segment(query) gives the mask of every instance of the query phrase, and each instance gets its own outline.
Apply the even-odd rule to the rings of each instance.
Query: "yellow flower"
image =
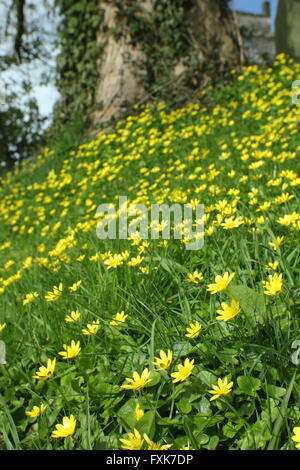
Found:
[[[128,262],[127,261],[128,266],[137,266],[143,262],[144,258],[139,255],[136,257],[131,258]]]
[[[215,278],[215,283],[211,284],[209,284],[207,290],[211,292],[211,294],[214,294],[223,290],[226,290],[227,287],[231,281],[235,274],[236,273],[231,273],[230,276],[228,272],[224,272],[226,273],[222,276],[218,275]]]
[[[292,436],[292,440],[297,443],[296,448],[300,449],[300,427],[294,427],[293,430],[294,435]]]
[[[81,280],[75,283],[71,286],[69,287],[69,291],[74,292],[76,292],[79,288],[82,282]]]
[[[160,358],[156,357],[154,358],[155,360],[153,363],[153,364],[158,366],[158,369],[154,369],[157,371],[162,370],[168,370],[170,367],[172,362],[173,354],[171,350],[169,350],[168,349],[167,354],[162,350],[160,350]]]
[[[65,350],[66,351],[59,352],[58,354],[64,357],[62,358],[65,359],[76,357],[79,354],[81,350],[80,346],[80,342],[79,340],[76,344],[74,340],[73,341],[72,339],[70,347],[65,344],[63,346]]]
[[[279,264],[279,262],[277,261],[273,262],[274,263],[270,262],[265,266],[265,269],[269,270],[268,269],[276,270],[278,268]]]
[[[73,415],[70,415],[70,417],[63,417],[63,421],[61,422],[64,424],[58,424],[55,426],[56,430],[52,432],[52,433],[51,437],[56,438],[63,438],[68,437],[74,434],[76,425],[76,421]]]
[[[185,279],[189,282],[197,284],[202,280],[204,279],[202,273],[197,270],[196,270],[192,273],[188,273],[187,275],[187,279]]]
[[[99,320],[97,320],[91,324],[87,324],[87,329],[82,329],[82,333],[85,335],[93,335],[97,333],[100,327],[99,324]]]
[[[220,315],[215,318],[219,320],[227,321],[235,317],[241,310],[239,302],[234,299],[234,300],[231,301],[231,305],[226,304],[228,303],[223,302],[221,303],[222,309],[216,311],[220,314]]]
[[[268,277],[268,281],[262,281],[263,284],[265,289],[264,294],[270,296],[274,296],[279,294],[282,290],[283,285],[282,280],[282,273],[278,275],[276,272],[274,275],[269,275]]]
[[[31,418],[35,418],[40,416],[45,410],[47,406],[48,405],[41,404],[39,408],[38,406],[33,406],[33,409],[31,411],[27,411],[25,412],[27,416],[29,416]]]
[[[196,338],[199,336],[202,326],[197,320],[195,323],[191,323],[190,322],[189,327],[186,328],[187,334],[184,336],[191,338]]]
[[[41,380],[46,380],[51,377],[52,377],[55,369],[56,363],[56,358],[55,358],[51,361],[49,358],[47,362],[47,367],[43,366],[42,365],[36,373],[37,375],[31,377]]]
[[[45,300],[49,302],[51,301],[55,301],[56,300],[62,295],[63,285],[61,282],[59,285],[59,287],[54,286],[53,289],[53,291],[49,291],[47,295],[45,296]]]
[[[209,400],[212,401],[218,398],[223,395],[227,395],[231,391],[233,384],[233,382],[228,383],[228,380],[226,376],[223,380],[220,377],[218,380],[218,385],[212,385],[213,390],[208,390],[208,393],[215,395]]]
[[[160,443],[156,443],[150,440],[150,438],[144,432],[143,436],[148,445],[148,450],[167,450],[173,445],[171,444],[167,444],[163,445]]]
[[[3,331],[6,326],[6,323],[2,323],[4,324],[0,324],[0,333]]]
[[[181,364],[177,366],[179,372],[175,372],[171,374],[171,378],[172,376],[174,378],[173,383],[181,382],[187,379],[191,374],[194,367],[194,359],[190,361],[187,357],[184,362],[184,365]]]
[[[107,267],[107,269],[113,268],[117,268],[118,266],[123,264],[123,259],[122,255],[119,254],[115,254],[104,261],[104,263]]]
[[[279,246],[279,247],[283,244],[284,236],[279,237],[278,235],[276,238],[276,242],[278,243],[270,242],[268,242],[268,245],[272,247],[275,251],[277,250],[277,246]]]
[[[31,302],[35,300],[39,295],[37,292],[31,292],[33,293],[26,294],[25,299],[23,301],[23,305],[27,305],[26,304]]]
[[[150,373],[147,367],[142,373],[141,376],[136,372],[133,372],[132,377],[134,378],[126,378],[126,380],[130,383],[128,384],[123,385],[120,387],[126,389],[131,390],[137,390],[142,388],[146,386],[145,385],[151,381],[150,377]]]
[[[144,412],[140,407],[139,403],[137,403],[134,414],[135,418],[137,421],[141,419],[144,415]]]
[[[80,317],[80,313],[77,311],[72,311],[70,314],[65,317],[65,321],[70,323],[73,322],[77,321]]]
[[[125,316],[124,311],[123,311],[116,313],[116,314],[112,321],[110,321],[110,324],[114,326],[116,326],[120,325],[120,324],[125,322],[128,315],[126,315]]]
[[[120,442],[124,444],[121,448],[127,450],[140,450],[142,446],[144,441],[141,436],[137,429],[133,429],[133,433],[128,433],[128,439],[120,439]]]

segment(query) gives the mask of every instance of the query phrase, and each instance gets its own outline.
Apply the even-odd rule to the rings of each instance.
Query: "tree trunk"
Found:
[[[300,60],[300,35],[299,31],[300,17],[300,0],[279,0],[276,18],[276,53],[286,53],[298,60]]]
[[[235,33],[236,29],[231,15],[228,9],[226,0],[213,1],[209,0],[125,0],[121,1],[101,1],[99,6],[104,12],[104,20],[98,36],[98,42],[102,44],[102,53],[97,63],[98,75],[94,96],[96,109],[91,120],[96,128],[102,123],[122,117],[135,104],[148,101],[150,98],[167,100],[179,105],[186,101],[193,101],[199,98],[201,89],[209,81],[214,84],[222,74],[239,63],[240,52]]]

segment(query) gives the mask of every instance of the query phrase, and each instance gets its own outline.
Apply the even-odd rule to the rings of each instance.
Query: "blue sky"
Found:
[[[261,13],[262,9],[262,0],[233,0],[232,2],[237,10],[244,11],[252,13]],[[270,0],[272,17],[273,19],[273,28],[274,30],[274,25],[278,0]]]

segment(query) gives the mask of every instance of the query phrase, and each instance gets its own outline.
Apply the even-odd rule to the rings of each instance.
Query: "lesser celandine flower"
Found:
[[[3,331],[6,326],[6,323],[2,323],[4,324],[0,324],[0,333]]]
[[[161,443],[156,443],[150,440],[150,439],[147,434],[144,433],[143,436],[148,445],[148,450],[167,450],[173,445],[171,444],[166,444],[162,445]]]
[[[189,325],[186,329],[187,334],[185,336],[193,339],[198,337],[200,333],[202,326],[197,320],[195,323],[190,323]]]
[[[91,324],[87,324],[87,328],[86,329],[82,329],[82,333],[85,335],[94,335],[98,332],[100,327],[99,324],[100,323],[98,319]]]
[[[293,430],[294,435],[292,436],[292,440],[297,443],[296,446],[296,448],[300,449],[300,427],[294,427]]]
[[[72,311],[70,314],[65,317],[65,321],[69,323],[71,323],[77,321],[80,317],[80,313],[77,311]]]
[[[46,368],[45,366],[41,366],[37,372],[36,373],[37,375],[31,377],[41,380],[46,380],[53,376],[56,364],[56,358],[54,358],[51,362],[51,359],[48,359]]]
[[[57,300],[62,294],[63,288],[63,284],[61,283],[60,282],[59,287],[54,286],[53,289],[53,291],[49,291],[45,297],[45,300],[48,301],[48,302]]]
[[[116,314],[112,321],[110,321],[110,325],[117,326],[125,322],[128,315],[126,315],[125,316],[124,311],[123,311],[116,313]]]
[[[31,418],[35,418],[40,416],[45,410],[47,406],[47,405],[42,404],[38,407],[39,406],[33,406],[33,409],[30,411],[26,411],[25,414]]]
[[[265,267],[265,269],[269,270],[267,269],[276,270],[278,268],[279,264],[279,262],[277,261],[273,262],[269,262]]]
[[[128,433],[128,439],[119,439],[121,443],[123,443],[124,444],[120,447],[123,449],[128,450],[139,450],[142,448],[144,440],[142,438],[138,430],[134,428],[133,433]]]
[[[218,399],[219,397],[223,395],[227,395],[231,391],[233,384],[233,382],[228,383],[228,380],[226,376],[223,380],[220,377],[218,380],[218,385],[212,385],[212,390],[208,390],[208,393],[215,395],[209,400],[212,401]]]
[[[276,238],[276,242],[278,243],[270,242],[268,242],[268,245],[272,247],[274,250],[275,251],[277,250],[277,246],[279,247],[283,244],[284,236],[279,237],[278,235]]]
[[[179,372],[175,372],[170,375],[174,378],[173,383],[181,382],[187,379],[191,374],[194,367],[194,359],[191,360],[191,361],[187,358],[186,358],[183,365],[181,364],[177,366]]]
[[[120,387],[126,389],[131,390],[136,390],[140,389],[144,387],[151,381],[150,376],[151,374],[147,367],[142,373],[141,376],[136,372],[133,372],[132,376],[132,380],[131,378],[126,378],[126,380],[130,383],[128,384],[123,385]]]
[[[197,284],[202,280],[204,279],[203,274],[197,270],[196,270],[192,273],[188,273],[187,275],[187,279],[185,279],[189,282]]]
[[[282,290],[283,285],[282,278],[282,273],[280,274],[275,273],[274,275],[269,275],[268,277],[268,281],[262,281],[263,284],[265,289],[264,294],[270,296],[274,296],[279,294]]]
[[[66,351],[64,351],[57,353],[63,357],[63,359],[75,358],[73,357],[75,357],[79,354],[81,350],[80,346],[80,342],[79,340],[76,344],[74,340],[73,341],[72,339],[70,347],[65,344],[63,346],[65,350]]]
[[[56,438],[65,438],[70,436],[74,434],[76,425],[76,421],[73,415],[70,415],[70,417],[63,417],[62,424],[58,424],[55,426],[56,430],[52,432],[52,433],[51,437]]]
[[[170,367],[172,362],[173,354],[171,350],[169,350],[168,349],[167,354],[162,350],[160,350],[160,357],[155,357],[154,359],[156,360],[152,363],[157,366],[159,367],[156,370],[155,368],[156,371],[163,370],[168,370]]]
[[[234,299],[231,301],[231,305],[226,304],[228,303],[223,302],[221,303],[222,309],[217,310],[217,312],[220,315],[216,317],[217,320],[228,321],[235,317],[241,310],[239,302]]]
[[[226,290],[227,287],[231,281],[235,274],[235,273],[228,274],[230,273],[226,272],[223,276],[217,275],[215,278],[215,283],[209,284],[207,290],[211,292],[211,294],[214,294],[221,291]]]
[[[137,403],[134,414],[135,418],[137,421],[141,419],[144,415],[144,411],[143,410],[140,406],[139,403]]]
[[[33,293],[26,294],[25,299],[23,301],[23,305],[27,305],[26,304],[34,301],[39,295],[37,292],[31,292]]]
[[[74,292],[76,292],[79,288],[82,282],[81,280],[75,283],[71,286],[69,287],[69,291]]]

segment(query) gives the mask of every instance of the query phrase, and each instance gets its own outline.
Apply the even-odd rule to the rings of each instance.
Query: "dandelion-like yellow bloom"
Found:
[[[292,440],[297,443],[296,446],[296,448],[300,449],[300,427],[294,427],[293,430],[294,435],[292,436]]]
[[[172,362],[173,356],[173,354],[171,350],[169,350],[168,349],[167,354],[162,350],[160,350],[160,357],[155,357],[154,359],[156,360],[152,363],[157,366],[159,367],[156,370],[155,368],[156,371],[163,370],[168,370],[170,367]]]
[[[23,301],[23,305],[27,305],[26,304],[34,301],[39,295],[37,292],[31,292],[33,293],[26,294],[25,299]]]
[[[45,410],[47,406],[47,405],[42,404],[38,407],[39,406],[33,406],[33,409],[30,411],[26,411],[25,414],[31,418],[35,418],[40,416]]]
[[[208,393],[215,395],[209,400],[212,401],[218,399],[219,397],[223,395],[227,395],[231,391],[233,384],[233,382],[228,383],[228,380],[226,376],[223,380],[220,377],[218,380],[218,385],[212,385],[212,390],[208,390]]]
[[[85,335],[94,335],[98,332],[100,327],[99,324],[100,323],[99,320],[97,320],[91,324],[87,324],[87,329],[82,329],[82,333]]]
[[[46,380],[53,376],[56,364],[56,358],[54,358],[51,362],[51,359],[48,359],[46,368],[45,366],[41,366],[37,372],[36,373],[37,375],[31,377],[41,380]]]
[[[161,443],[156,443],[150,440],[150,439],[147,434],[144,433],[143,436],[148,445],[148,450],[167,450],[173,445],[171,444],[166,444],[162,445]]]
[[[65,321],[69,323],[71,323],[77,321],[80,317],[80,313],[77,311],[72,311],[70,314],[65,317]]]
[[[151,381],[150,376],[151,374],[147,367],[142,373],[141,376],[135,371],[132,375],[132,379],[130,378],[126,378],[126,380],[130,383],[128,384],[122,385],[121,388],[122,388],[130,390],[136,390],[140,389],[144,387]]]
[[[3,331],[6,326],[6,323],[2,323],[4,324],[0,324],[0,333]]]
[[[138,430],[134,428],[133,433],[128,433],[128,439],[119,439],[121,443],[125,444],[120,448],[127,450],[139,450],[142,448],[144,440],[142,438]]]
[[[181,382],[187,379],[191,374],[194,367],[194,359],[191,360],[191,361],[187,358],[186,358],[183,365],[181,364],[177,366],[179,372],[175,372],[171,374],[171,378],[172,376],[174,378],[173,383]]]
[[[72,339],[70,347],[65,344],[63,346],[65,350],[66,351],[59,352],[58,354],[60,355],[65,359],[76,357],[80,352],[81,350],[80,346],[80,342],[79,340],[76,344],[74,340],[73,341]]]
[[[277,244],[273,242],[268,242],[268,245],[272,247],[274,250],[275,252],[277,249],[277,245],[278,247],[282,246],[284,240],[284,236],[279,237],[278,235],[276,238],[276,240]]]
[[[137,403],[134,414],[135,418],[137,421],[141,419],[144,415],[144,413],[143,408],[142,410],[139,404],[140,403]]]
[[[197,270],[196,270],[192,273],[188,273],[187,275],[187,279],[185,279],[189,282],[197,284],[202,280],[204,279],[203,274]]]
[[[276,273],[273,275],[269,275],[268,277],[268,281],[262,281],[263,284],[265,289],[264,293],[269,296],[273,296],[277,295],[281,292],[283,288],[282,273],[278,274]]]
[[[116,314],[112,321],[110,321],[110,324],[114,326],[116,326],[120,325],[120,324],[125,322],[128,315],[126,315],[125,316],[124,311],[123,311],[116,313]]]
[[[65,438],[70,436],[74,434],[76,425],[76,421],[73,415],[70,415],[70,417],[63,417],[63,419],[62,424],[58,424],[55,426],[56,430],[52,432],[52,433],[51,437],[56,438]]]
[[[239,302],[234,299],[231,301],[231,305],[226,304],[228,303],[223,302],[221,303],[222,309],[217,310],[217,312],[220,315],[216,317],[217,320],[228,321],[235,317],[241,310]]]
[[[202,325],[197,321],[194,323],[190,323],[188,328],[187,326],[186,330],[187,334],[185,336],[193,339],[198,337],[202,328]]]
[[[227,287],[233,278],[235,274],[235,273],[228,274],[230,273],[226,272],[223,276],[217,275],[215,278],[215,283],[209,284],[207,290],[211,292],[211,294],[214,294],[221,291],[226,290]]]
[[[61,283],[60,282],[59,287],[54,286],[53,289],[53,291],[49,291],[45,297],[45,300],[48,301],[48,302],[57,300],[62,294],[63,288],[63,284]]]
[[[79,288],[82,282],[81,280],[75,283],[71,286],[69,287],[69,291],[72,292],[76,292]]]
[[[268,269],[275,270],[278,268],[279,264],[279,262],[277,261],[273,262],[274,263],[270,262],[265,266],[265,269],[270,270]]]

